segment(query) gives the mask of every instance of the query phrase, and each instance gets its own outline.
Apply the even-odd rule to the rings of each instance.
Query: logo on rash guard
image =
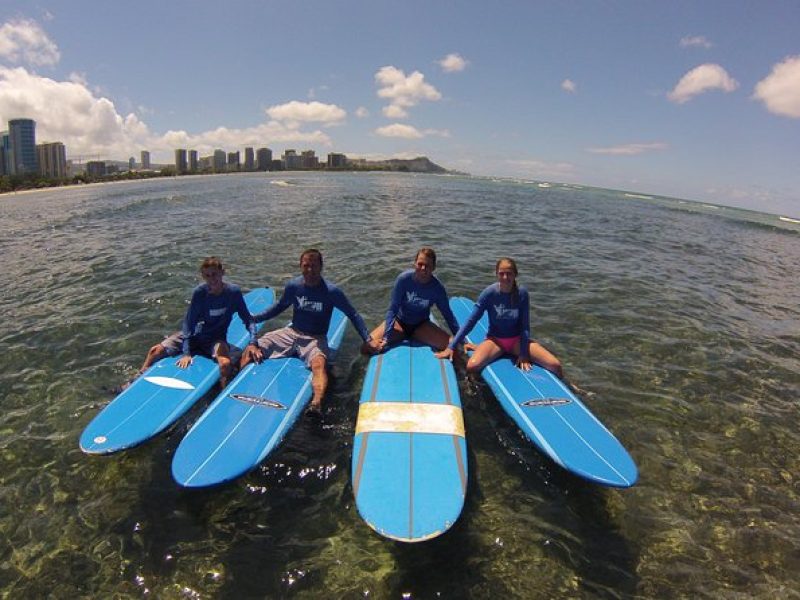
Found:
[[[297,297],[297,305],[298,309],[311,312],[323,312],[323,304],[321,301],[317,301],[317,302],[309,300],[305,297]]]
[[[519,314],[519,308],[507,308],[502,304],[493,306],[496,314],[497,319],[517,319]]]
[[[416,292],[406,292],[406,303],[412,306],[416,306],[426,308],[430,305],[430,301],[417,295]]]
[[[216,317],[224,315],[227,311],[227,310],[228,309],[226,307],[215,309],[210,309],[208,314],[212,317]]]

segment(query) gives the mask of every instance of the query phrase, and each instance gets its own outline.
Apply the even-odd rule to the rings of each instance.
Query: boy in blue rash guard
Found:
[[[223,282],[224,268],[220,259],[212,256],[205,259],[201,265],[200,271],[205,283],[197,286],[193,292],[191,301],[182,325],[182,330],[173,334],[160,343],[150,348],[140,372],[144,372],[150,365],[164,356],[182,355],[176,364],[181,368],[186,368],[193,363],[192,355],[200,354],[215,359],[220,369],[220,383],[222,387],[226,386],[232,372],[231,351],[226,338],[228,329],[234,313],[238,314],[251,333],[251,338],[255,338],[255,327],[241,291],[239,287]]]
[[[464,345],[467,350],[475,350],[467,363],[467,371],[472,372],[479,372],[483,367],[506,353],[517,357],[517,366],[525,371],[530,370],[532,361],[563,378],[561,362],[538,342],[529,340],[529,297],[526,289],[517,285],[516,280],[518,270],[515,261],[509,258],[501,258],[496,264],[495,269],[498,281],[484,289],[477,300],[475,308],[467,320],[459,330],[446,349],[436,354],[438,358],[452,358],[454,349],[460,344],[487,310],[489,317],[489,327],[486,339],[476,346],[470,344]]]
[[[371,332],[372,339],[380,340],[380,348],[384,349],[407,338],[414,339],[430,346],[435,350],[443,350],[450,340],[448,334],[430,320],[430,310],[433,305],[437,306],[453,335],[458,331],[458,324],[450,308],[448,296],[445,288],[433,274],[436,267],[436,254],[432,248],[424,247],[417,252],[414,263],[414,268],[405,271],[398,276],[393,287],[390,304],[384,321]],[[363,354],[372,354],[370,345],[366,343],[362,349]]]
[[[319,412],[328,383],[328,378],[326,369],[329,351],[327,343],[327,333],[334,308],[339,308],[350,320],[367,346],[373,348],[373,353],[378,352],[378,345],[372,341],[362,318],[341,290],[321,277],[323,262],[322,254],[317,249],[308,249],[303,252],[300,258],[301,275],[288,282],[280,299],[265,311],[253,316],[255,322],[265,321],[275,317],[292,305],[293,309],[292,325],[267,333],[257,340],[253,336],[242,357],[241,367],[252,361],[260,362],[264,358],[277,358],[295,356],[303,360],[311,370],[313,395],[309,408],[313,412]]]

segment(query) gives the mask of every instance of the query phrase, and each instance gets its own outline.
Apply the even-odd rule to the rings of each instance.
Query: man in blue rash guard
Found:
[[[403,272],[396,278],[385,320],[371,332],[371,337],[380,341],[380,348],[384,349],[407,338],[414,339],[430,346],[435,350],[441,350],[446,347],[450,339],[447,333],[430,320],[430,310],[433,305],[437,306],[453,335],[458,331],[458,324],[449,305],[449,300],[445,287],[433,274],[436,267],[436,254],[432,248],[424,247],[417,252],[414,263],[414,268]],[[368,343],[362,347],[362,353],[371,354],[371,348]]]
[[[286,285],[280,300],[263,312],[253,316],[255,322],[265,321],[275,317],[291,306],[293,307],[292,326],[266,333],[256,341],[255,336],[251,337],[251,342],[244,351],[241,362],[242,367],[252,361],[260,362],[263,358],[277,358],[295,356],[303,360],[312,372],[312,382],[313,396],[309,407],[309,411],[318,412],[328,384],[327,365],[329,351],[327,343],[327,333],[334,307],[340,309],[352,323],[367,346],[372,348],[373,353],[378,352],[378,344],[372,341],[362,318],[340,289],[322,278],[323,257],[319,250],[309,249],[303,252],[300,258],[301,275],[289,281]]]
[[[518,272],[516,262],[512,259],[505,257],[497,261],[495,270],[498,281],[484,289],[479,296],[473,311],[446,348],[437,354],[438,358],[452,358],[454,349],[460,344],[477,323],[483,314],[488,311],[489,325],[486,339],[476,346],[470,344],[464,345],[467,350],[475,350],[467,363],[467,371],[472,372],[479,372],[483,367],[505,354],[516,356],[518,368],[526,371],[530,369],[533,362],[555,373],[558,377],[563,378],[561,362],[543,346],[537,342],[529,339],[530,330],[529,319],[529,296],[526,288],[517,285],[516,279]]]
[[[197,286],[193,292],[190,304],[182,324],[182,330],[171,335],[162,342],[151,347],[140,370],[143,373],[150,365],[164,356],[182,355],[176,364],[181,368],[186,368],[193,363],[193,355],[200,354],[216,360],[220,369],[220,383],[222,387],[226,386],[232,371],[231,349],[227,342],[227,332],[234,313],[238,314],[251,333],[251,338],[255,337],[255,326],[239,287],[223,281],[224,269],[221,259],[212,256],[204,259],[199,270],[205,283]]]

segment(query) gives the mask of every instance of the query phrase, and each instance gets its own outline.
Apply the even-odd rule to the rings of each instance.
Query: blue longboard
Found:
[[[538,448],[563,468],[583,478],[602,485],[624,488],[634,485],[638,478],[638,470],[633,460],[619,441],[558,377],[537,365],[527,372],[520,370],[509,357],[504,357],[486,366],[482,371],[482,376],[494,393],[503,409]],[[463,325],[476,305],[468,298],[456,297],[449,301],[458,322]],[[488,329],[488,316],[484,314],[466,339],[476,345],[484,340]]]
[[[302,413],[312,396],[311,372],[299,358],[276,358],[248,364],[212,403],[180,443],[173,458],[172,473],[176,482],[185,487],[202,487],[216,485],[234,479],[256,467],[282,440]],[[341,311],[334,309],[328,332],[328,345],[334,353],[341,343],[347,320]]]
[[[181,416],[219,380],[219,368],[214,360],[201,356],[195,356],[192,365],[183,370],[176,365],[177,357],[167,357],[154,364],[100,412],[83,431],[79,443],[82,450],[90,454],[108,454],[132,447],[142,443],[161,432],[172,424]],[[274,292],[268,288],[258,288],[245,294],[245,301],[251,313],[263,311],[274,302]],[[249,338],[249,333],[238,315],[234,315],[227,334],[228,343],[243,349]]]
[[[404,342],[370,359],[361,394],[352,459],[352,481],[357,510],[369,526],[385,537],[406,542],[417,542],[433,538],[447,531],[458,518],[463,508],[467,485],[467,456],[463,418],[455,373],[450,361],[436,359],[430,347]]]

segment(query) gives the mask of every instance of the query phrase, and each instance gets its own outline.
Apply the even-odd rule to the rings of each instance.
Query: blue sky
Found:
[[[287,148],[370,158],[427,156],[441,165],[475,174],[600,186],[736,206],[800,217],[800,2],[674,1],[381,2],[204,2],[141,1],[124,3],[84,1],[4,0],[0,6],[0,122],[25,115],[36,119],[38,141],[64,141],[69,157],[125,159],[147,148],[158,162],[171,162],[173,148],[241,150],[246,146],[269,146],[277,155]]]

